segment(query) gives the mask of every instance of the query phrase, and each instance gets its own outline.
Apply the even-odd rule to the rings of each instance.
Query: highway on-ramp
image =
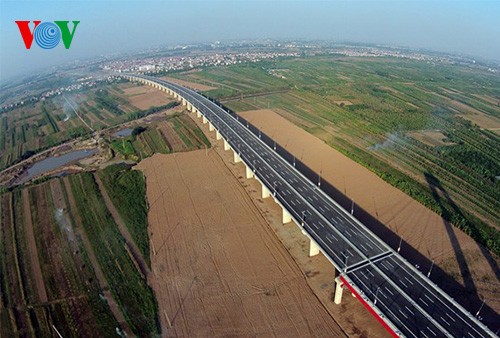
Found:
[[[393,335],[409,337],[495,337],[496,335],[414,267],[320,189],[273,149],[261,140],[259,134],[253,132],[235,116],[194,90],[156,78],[139,75],[125,75],[130,80],[145,80],[175,92],[188,102],[210,122],[257,177],[272,193],[274,197],[291,215],[295,221],[317,244],[323,253],[340,273],[340,278],[353,293],[359,298]]]

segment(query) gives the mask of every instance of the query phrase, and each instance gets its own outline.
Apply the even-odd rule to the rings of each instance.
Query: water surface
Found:
[[[30,167],[16,180],[15,184],[20,184],[24,183],[34,177],[39,175],[53,170],[73,162],[77,161],[95,154],[97,152],[97,148],[92,149],[77,150],[58,156],[52,156],[36,162]]]
[[[113,134],[113,136],[118,137],[127,137],[131,135],[133,130],[134,129],[129,128],[126,128],[122,129]]]

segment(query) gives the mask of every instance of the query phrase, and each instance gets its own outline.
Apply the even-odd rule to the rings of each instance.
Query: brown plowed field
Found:
[[[281,145],[316,172],[321,172],[322,178],[330,183],[337,189],[355,201],[357,208],[362,208],[387,227],[385,233],[403,237],[402,255],[411,261],[424,262],[427,266],[419,266],[426,274],[433,260],[437,263],[430,278],[467,307],[478,309],[481,303],[477,304],[477,300],[486,299],[486,306],[498,314],[500,307],[500,300],[498,296],[500,289],[498,264],[499,260],[464,233],[443,220],[440,216],[428,209],[399,190],[393,187],[368,170],[329,146],[322,141],[270,110],[260,110],[239,113],[246,119],[265,133],[271,136]],[[441,192],[441,197],[445,198]]]
[[[168,144],[170,149],[174,152],[179,152],[186,151],[188,148],[180,138],[170,123],[162,121],[158,124],[158,128]]]
[[[148,109],[154,106],[159,106],[167,104],[171,101],[168,96],[164,93],[158,90],[148,86],[136,86],[132,87],[123,89],[126,99],[134,106],[140,109]]]
[[[145,172],[147,180],[147,195],[150,207],[148,214],[152,246],[151,264],[154,277],[153,287],[158,300],[163,334],[167,336],[319,336],[342,337],[344,333],[313,293],[306,282],[303,274],[269,227],[244,189],[214,150],[200,150],[191,152],[167,155],[157,154],[141,162],[137,167]]]

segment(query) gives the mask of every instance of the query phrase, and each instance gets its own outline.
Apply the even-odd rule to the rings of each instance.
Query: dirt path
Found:
[[[32,268],[33,277],[35,281],[40,302],[43,303],[48,301],[48,298],[43,277],[41,269],[33,227],[30,205],[29,196],[29,189],[23,189],[22,192],[24,215],[24,220],[26,232],[26,237],[28,244],[29,255]]]
[[[120,232],[124,238],[129,251],[139,271],[143,276],[146,280],[150,272],[149,268],[146,262],[142,256],[140,252],[121,217],[116,209],[107,192],[106,188],[101,180],[97,174],[94,174],[94,177],[99,187],[101,193],[103,197],[105,203],[113,218],[118,226]]]
[[[472,312],[477,311],[483,298],[487,302],[482,311],[483,316],[489,306],[492,316],[500,311],[500,300],[498,296],[500,289],[498,259],[460,230],[446,222],[438,215],[401,191],[393,187],[367,169],[335,150],[319,139],[270,110],[242,112],[241,115],[268,135],[272,135],[275,140],[316,172],[321,172],[322,179],[328,182],[355,202],[355,217],[362,207],[373,219],[381,223],[387,236],[383,238],[387,241],[391,236],[397,238],[392,247],[397,248],[399,238],[403,237],[402,255],[417,264],[426,274],[433,260],[436,264],[430,278]]]
[[[129,336],[134,336],[120,309],[109,290],[108,284],[96,257],[91,244],[84,230],[83,229],[79,213],[75,212],[77,209],[76,204],[69,180],[66,176],[63,180],[65,189],[67,193],[68,200],[70,208],[74,211],[73,213],[75,220],[75,230],[81,238],[90,261],[94,270],[95,274],[103,293],[114,316],[124,331]]]
[[[217,153],[213,151],[198,150],[190,152],[167,155],[157,154],[141,162],[136,168],[144,171],[147,181],[147,195],[150,205],[148,216],[152,243],[152,268],[154,276],[153,288],[158,299],[163,335],[168,336],[327,336],[342,337],[346,335],[318,300],[307,284],[303,274],[269,227],[241,185],[228,169]]]

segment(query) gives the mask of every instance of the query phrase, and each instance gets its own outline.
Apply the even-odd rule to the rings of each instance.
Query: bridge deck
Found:
[[[346,211],[264,142],[235,117],[213,102],[195,91],[167,81],[142,76],[141,78],[169,88],[184,98],[207,118],[264,185],[272,192],[276,200],[291,214],[293,218],[318,245],[325,255],[341,274],[342,278],[389,326],[393,334],[411,337],[495,337],[492,332],[375,235],[354,217]]]

